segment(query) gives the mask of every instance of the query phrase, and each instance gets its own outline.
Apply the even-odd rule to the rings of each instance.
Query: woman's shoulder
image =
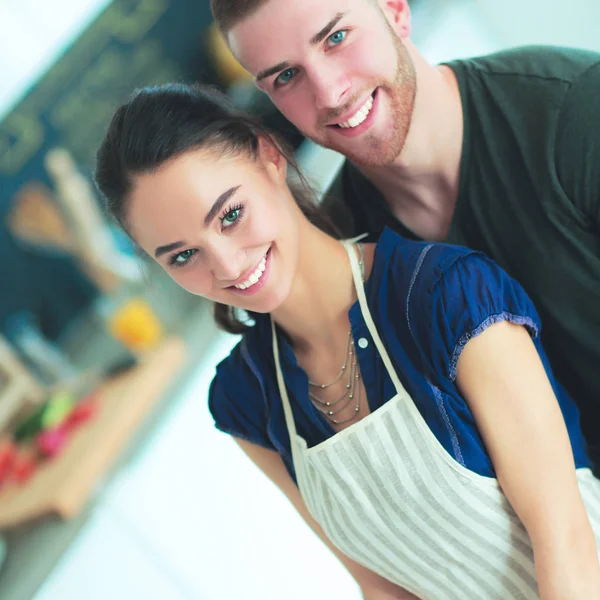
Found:
[[[438,242],[418,241],[405,238],[390,229],[386,228],[377,239],[375,251],[375,262],[385,274],[392,276],[399,286],[411,288],[411,294],[430,293],[439,281],[457,262],[470,257],[476,257],[485,261],[485,255],[477,251],[465,247]]]
[[[267,403],[265,386],[264,363],[265,343],[262,323],[257,323],[234,347],[228,356],[218,364],[209,391],[208,406],[217,428],[234,436],[245,439],[266,447],[271,447],[267,430]]]
[[[228,355],[217,364],[215,376],[213,380],[223,384],[226,388],[253,387],[255,383],[259,383],[263,380],[264,360],[265,353],[270,351],[270,336],[268,342],[266,337],[267,333],[264,320],[259,318],[249,330],[241,336],[239,341],[233,347]]]
[[[442,373],[452,381],[456,375],[456,364],[463,349],[468,341],[496,323],[505,320],[525,327],[536,338],[542,326],[534,306],[521,285],[512,278],[496,263],[483,253],[458,246],[436,243],[432,243],[412,250],[411,254],[420,254],[413,268],[403,308],[411,337],[437,373]]]

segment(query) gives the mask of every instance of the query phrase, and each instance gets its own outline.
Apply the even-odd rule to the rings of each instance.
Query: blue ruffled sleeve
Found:
[[[442,271],[424,295],[425,301],[420,303],[421,315],[415,320],[419,322],[419,342],[434,371],[452,381],[456,380],[456,368],[461,353],[468,341],[497,322],[506,321],[525,326],[533,338],[538,337],[541,327],[539,317],[531,301],[521,286],[494,262],[481,253],[470,252],[461,255]]]
[[[259,374],[253,371],[253,363],[244,354],[244,342],[240,342],[234,349],[230,355],[217,366],[217,371],[209,389],[209,409],[214,420],[216,428],[231,435],[270,449],[275,449],[267,430],[268,419],[264,392]]]

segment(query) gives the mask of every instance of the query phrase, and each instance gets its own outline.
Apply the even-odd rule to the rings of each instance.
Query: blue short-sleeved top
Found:
[[[462,350],[468,341],[496,322],[509,321],[527,327],[548,375],[566,422],[577,467],[591,467],[580,428],[578,408],[554,376],[540,341],[540,324],[537,312],[522,287],[482,253],[457,246],[408,240],[386,228],[377,241],[372,271],[365,285],[366,296],[373,319],[398,375],[431,430],[448,453],[463,466],[481,475],[494,477],[494,469],[467,403],[456,386],[456,366]],[[219,365],[209,393],[209,407],[217,426],[220,430],[278,452],[295,481],[289,438],[277,385],[272,349],[269,315],[258,316],[254,327]],[[309,399],[307,375],[299,365],[286,336],[279,332],[281,363],[298,432],[312,448],[336,433]],[[357,353],[371,413],[395,395],[395,390],[371,338],[359,306],[357,302],[350,308],[349,317]]]

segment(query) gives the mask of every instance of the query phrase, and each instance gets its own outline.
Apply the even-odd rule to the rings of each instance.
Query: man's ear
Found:
[[[391,26],[402,39],[410,37],[411,31],[411,11],[407,0],[377,0],[381,9]]]
[[[276,178],[284,182],[286,181],[287,169],[287,162],[280,150],[273,141],[264,136],[260,136],[258,142],[258,148],[259,158],[266,170]]]

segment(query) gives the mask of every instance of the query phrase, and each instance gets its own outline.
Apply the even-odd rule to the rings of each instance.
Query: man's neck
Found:
[[[385,167],[361,169],[365,176],[380,190],[396,216],[414,233],[426,239],[439,240],[446,238],[451,222],[458,194],[463,138],[463,114],[459,90],[455,76],[450,67],[434,67],[427,65],[419,55],[416,60],[425,64],[417,64],[418,86],[412,122],[403,150],[394,163]]]

